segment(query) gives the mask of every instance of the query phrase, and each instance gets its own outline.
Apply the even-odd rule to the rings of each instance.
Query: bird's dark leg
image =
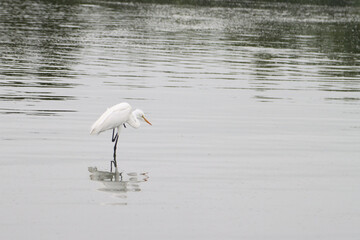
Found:
[[[114,137],[115,129],[113,129],[112,138],[112,142],[115,142],[116,141],[118,137],[118,133],[117,132],[115,136]]]
[[[115,129],[113,129],[112,138],[112,142],[115,142],[114,146],[114,150],[113,157],[114,158],[111,162],[111,166],[110,169],[112,173],[112,166],[113,164],[115,168],[117,168],[116,153],[117,145],[119,134],[120,133],[116,133],[116,134],[114,137]]]

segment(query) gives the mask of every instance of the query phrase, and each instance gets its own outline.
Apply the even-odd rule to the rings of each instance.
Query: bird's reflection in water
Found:
[[[121,172],[120,174],[117,170],[115,173],[111,172],[102,171],[98,171],[96,167],[89,167],[88,169],[90,173],[90,179],[93,181],[97,181],[102,183],[105,186],[97,190],[107,192],[113,193],[115,197],[122,199],[122,202],[112,203],[110,205],[127,205],[127,200],[126,202],[128,192],[141,192],[140,184],[147,181],[149,177],[147,173],[139,173],[133,172],[127,173]]]

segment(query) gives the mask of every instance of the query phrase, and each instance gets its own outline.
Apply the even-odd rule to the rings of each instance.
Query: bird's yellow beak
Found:
[[[152,125],[143,115],[142,117],[144,120],[146,122],[150,125]]]

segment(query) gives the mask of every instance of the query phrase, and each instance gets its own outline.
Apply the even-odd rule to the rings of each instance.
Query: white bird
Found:
[[[116,151],[119,134],[122,126],[126,127],[125,123],[128,124],[134,128],[139,128],[140,124],[140,120],[144,121],[151,125],[153,125],[145,118],[143,110],[137,109],[132,112],[132,107],[128,103],[124,102],[113,106],[109,108],[100,116],[98,120],[95,121],[91,128],[90,133],[91,135],[98,134],[109,129],[113,129],[112,138],[112,142],[115,142],[114,147],[114,153],[113,155],[114,159],[111,163],[111,168],[113,163],[116,169],[117,169],[116,155]],[[118,131],[114,137],[115,129],[116,127]]]

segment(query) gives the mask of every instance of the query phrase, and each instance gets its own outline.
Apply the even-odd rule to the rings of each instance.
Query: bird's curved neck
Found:
[[[130,115],[128,120],[127,123],[134,128],[138,128],[140,126],[140,122],[137,117],[136,115],[136,111],[137,110],[133,111]]]

